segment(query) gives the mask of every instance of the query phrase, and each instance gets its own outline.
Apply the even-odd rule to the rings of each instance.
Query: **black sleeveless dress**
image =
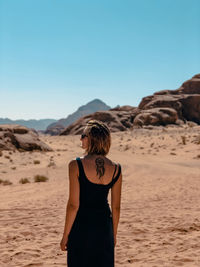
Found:
[[[68,237],[67,250],[67,267],[114,267],[114,241],[113,230],[112,213],[107,198],[110,189],[118,179],[121,172],[121,168],[120,163],[116,177],[114,177],[117,165],[115,167],[115,171],[111,182],[105,185],[94,183],[88,180],[85,174],[82,163],[80,158],[76,158],[79,168],[80,197],[79,208],[75,219]]]

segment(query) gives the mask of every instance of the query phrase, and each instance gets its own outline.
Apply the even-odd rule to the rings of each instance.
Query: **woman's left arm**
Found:
[[[78,211],[79,207],[79,199],[80,189],[78,177],[78,168],[76,160],[72,160],[69,164],[68,168],[69,170],[69,197],[66,210],[66,215],[64,229],[63,236],[61,242],[60,241],[61,250],[65,251],[67,249],[66,245],[67,247],[68,236],[70,232]]]

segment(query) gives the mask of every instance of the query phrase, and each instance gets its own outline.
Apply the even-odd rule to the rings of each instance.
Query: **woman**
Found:
[[[69,163],[69,193],[63,237],[60,243],[61,250],[67,251],[67,263],[68,267],[114,267],[114,247],[116,244],[117,229],[120,216],[121,193],[122,183],[121,164],[116,164],[106,157],[109,151],[111,143],[111,138],[109,128],[103,123],[96,120],[90,120],[87,124],[81,136],[82,147],[85,151],[85,156],[82,158],[77,158]],[[111,190],[111,210],[107,199],[110,188]]]

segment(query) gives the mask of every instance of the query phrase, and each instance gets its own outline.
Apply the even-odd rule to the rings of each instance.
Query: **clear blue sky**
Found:
[[[53,118],[57,119],[65,117],[76,110],[80,106],[96,98],[100,99],[112,107],[118,105],[128,105],[137,106],[142,98],[159,90],[168,89],[176,89],[186,80],[200,72],[200,0],[93,0],[0,0],[0,117],[8,117],[12,119]]]

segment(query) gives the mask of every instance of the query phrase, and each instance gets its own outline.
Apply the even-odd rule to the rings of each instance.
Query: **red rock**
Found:
[[[0,150],[13,150],[17,149],[21,151],[30,151],[35,150],[48,151],[52,151],[52,149],[46,144],[40,140],[38,134],[30,129],[24,126],[8,124],[2,124],[4,125],[0,125]]]

